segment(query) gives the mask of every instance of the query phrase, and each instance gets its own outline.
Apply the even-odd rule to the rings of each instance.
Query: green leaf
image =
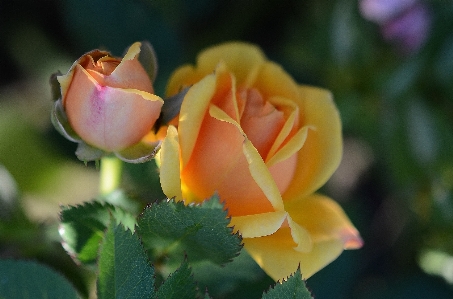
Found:
[[[29,261],[22,261],[4,260],[0,262],[0,298],[8,299],[13,298],[17,299],[24,298],[64,298],[66,299],[79,298],[73,286],[62,276],[50,268],[44,265]]]
[[[202,298],[207,299],[212,299],[211,295],[210,297],[209,295],[207,291],[206,290],[204,297]]]
[[[271,299],[275,298],[282,299],[313,299],[313,298],[310,292],[307,288],[301,274],[300,268],[298,268],[296,272],[281,283],[279,282],[272,288],[268,292],[263,294],[262,299]]]
[[[162,285],[158,289],[153,299],[161,298],[172,299],[192,299],[197,297],[197,288],[195,283],[193,277],[191,270],[188,265],[187,261],[184,261],[180,267],[166,279]]]
[[[208,261],[196,263],[192,265],[192,271],[194,274],[194,278],[200,290],[205,289],[209,290],[209,295],[215,298],[260,298],[264,290],[275,282],[264,273],[264,272],[247,252],[246,250],[241,250],[239,256],[235,257],[233,261],[223,266],[215,265]]]
[[[98,250],[105,231],[109,224],[111,215],[118,221],[122,223],[129,228],[133,229],[135,222],[135,218],[130,214],[119,208],[109,204],[102,204],[98,202],[91,202],[76,206],[63,207],[61,214],[60,234],[63,240],[63,246],[68,252],[72,256],[81,262],[86,264],[90,264],[96,261]]]
[[[157,76],[158,67],[157,58],[154,49],[151,44],[147,41],[142,41],[141,44],[140,51],[141,49],[138,59],[139,61],[142,65],[150,78],[151,82],[154,82]]]
[[[151,298],[154,292],[154,271],[148,260],[144,250],[137,235],[126,229],[122,224],[117,225],[112,221],[106,233],[101,248],[99,256],[99,273],[97,283],[97,295],[99,299],[128,298]]]
[[[155,258],[165,257],[176,258],[180,264],[181,258],[185,254],[190,262],[208,260],[216,264],[225,264],[238,255],[241,249],[241,239],[238,234],[232,234],[232,228],[228,227],[229,221],[227,214],[219,200],[218,195],[213,197],[199,205],[192,205],[186,206],[181,202],[175,202],[171,200],[153,204],[147,207],[138,220],[138,226],[137,230],[141,237],[147,249],[149,248]]]

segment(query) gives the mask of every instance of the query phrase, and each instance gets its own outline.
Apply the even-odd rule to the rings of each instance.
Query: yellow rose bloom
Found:
[[[267,60],[259,48],[250,44],[234,42],[210,48],[202,52],[198,57],[196,66],[186,65],[176,70],[169,81],[167,88],[167,96],[174,95],[186,87],[190,87],[184,98],[176,126],[170,125],[159,154],[161,184],[165,195],[187,203],[200,202],[217,192],[228,210],[232,224],[242,235],[245,248],[262,268],[275,280],[286,278],[300,266],[304,278],[308,278],[339,256],[343,249],[353,249],[363,246],[359,234],[339,205],[327,197],[314,193],[327,181],[338,166],[342,155],[341,121],[330,92],[319,88],[299,85],[278,65]]]

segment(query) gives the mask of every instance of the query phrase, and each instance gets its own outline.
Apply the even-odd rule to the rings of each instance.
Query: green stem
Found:
[[[100,171],[100,181],[99,190],[101,195],[105,195],[112,192],[119,187],[121,181],[122,167],[122,161],[114,156],[105,156],[101,158]]]

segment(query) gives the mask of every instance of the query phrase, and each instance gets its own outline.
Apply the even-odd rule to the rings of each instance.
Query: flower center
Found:
[[[276,109],[269,101],[265,101],[259,91],[253,88],[252,89],[240,90],[237,96],[241,127],[260,154],[263,159],[265,159],[270,149],[275,141],[285,122],[284,113]]]

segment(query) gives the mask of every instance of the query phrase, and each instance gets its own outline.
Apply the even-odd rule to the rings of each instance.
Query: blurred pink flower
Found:
[[[391,18],[396,16],[403,12],[403,11],[417,2],[417,0],[362,0],[360,3],[360,10],[363,16],[367,19],[376,23],[381,24],[385,22]]]
[[[403,52],[408,53],[416,52],[423,44],[427,38],[430,25],[430,16],[425,5],[421,3],[418,3],[411,7],[398,17],[390,20],[382,26],[382,32],[383,36],[386,40],[395,42],[400,47]]]
[[[427,39],[431,23],[431,17],[427,7],[423,2],[416,0],[361,0],[359,4],[361,13],[365,19],[372,21],[380,26],[384,39],[397,45],[399,49],[405,54],[410,54],[418,51]]]

